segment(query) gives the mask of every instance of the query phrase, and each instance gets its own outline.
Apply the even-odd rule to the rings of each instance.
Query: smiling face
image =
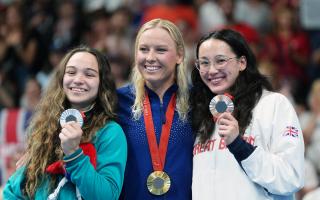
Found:
[[[166,30],[162,28],[157,27],[146,30],[142,33],[138,41],[136,57],[136,62],[139,71],[143,77],[146,81],[147,86],[153,89],[161,87],[169,87],[174,83],[175,79],[175,75],[176,65],[182,63],[183,57],[178,53],[176,45],[174,41]]]
[[[66,95],[68,99],[71,104],[72,108],[75,108],[79,110],[85,110],[93,103],[97,96],[100,82],[99,76],[99,72],[98,63],[94,55],[87,52],[78,52],[72,55],[66,65],[65,72],[63,78],[63,88]]]
[[[228,60],[223,66],[209,65],[210,68],[208,72],[201,72],[200,70],[200,75],[202,80],[209,88],[213,93],[218,94],[222,94],[228,91],[230,87],[234,84],[236,79],[238,76],[240,71],[243,71],[246,67],[246,61],[244,57],[229,59],[237,56],[231,49],[229,45],[225,42],[221,40],[215,39],[208,39],[201,44],[199,48],[198,57],[199,60],[205,60],[211,63],[215,63],[221,59]]]

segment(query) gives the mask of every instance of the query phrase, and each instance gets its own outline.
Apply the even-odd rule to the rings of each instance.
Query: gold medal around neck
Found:
[[[234,109],[234,105],[232,101],[229,96],[223,95],[217,95],[210,101],[209,108],[209,109],[212,115],[216,118],[221,114],[225,112],[229,112],[232,113]]]
[[[170,190],[171,183],[170,176],[169,178],[168,174],[162,171],[154,171],[148,176],[147,181],[147,187],[150,193],[151,193],[155,195],[162,195],[168,192],[169,188]]]
[[[60,118],[60,125],[62,126],[66,123],[70,121],[74,121],[80,124],[81,128],[83,124],[83,118],[80,112],[76,109],[69,109],[65,110],[61,115]]]

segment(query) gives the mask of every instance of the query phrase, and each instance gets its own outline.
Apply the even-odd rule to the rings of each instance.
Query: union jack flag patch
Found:
[[[296,127],[291,126],[287,126],[285,132],[284,131],[283,136],[287,136],[298,137],[299,131]]]

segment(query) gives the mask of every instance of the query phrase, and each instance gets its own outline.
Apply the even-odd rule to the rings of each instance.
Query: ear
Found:
[[[247,65],[247,61],[245,56],[241,56],[239,59],[239,65],[240,63],[239,67],[239,71],[244,71],[246,69]]]
[[[182,50],[180,49],[178,49],[177,54],[177,62],[176,62],[178,65],[182,63],[184,58],[184,54]]]

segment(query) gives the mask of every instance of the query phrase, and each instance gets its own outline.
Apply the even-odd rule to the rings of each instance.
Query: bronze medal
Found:
[[[214,118],[216,118],[221,114],[225,112],[229,112],[232,113],[234,109],[234,105],[230,97],[226,95],[217,95],[210,101],[209,108],[209,109]]]
[[[170,178],[167,173],[166,173],[162,171],[154,171],[148,176],[147,183],[147,187],[150,193],[154,194],[155,195],[162,195],[166,193],[167,193],[170,188],[171,182]]]

